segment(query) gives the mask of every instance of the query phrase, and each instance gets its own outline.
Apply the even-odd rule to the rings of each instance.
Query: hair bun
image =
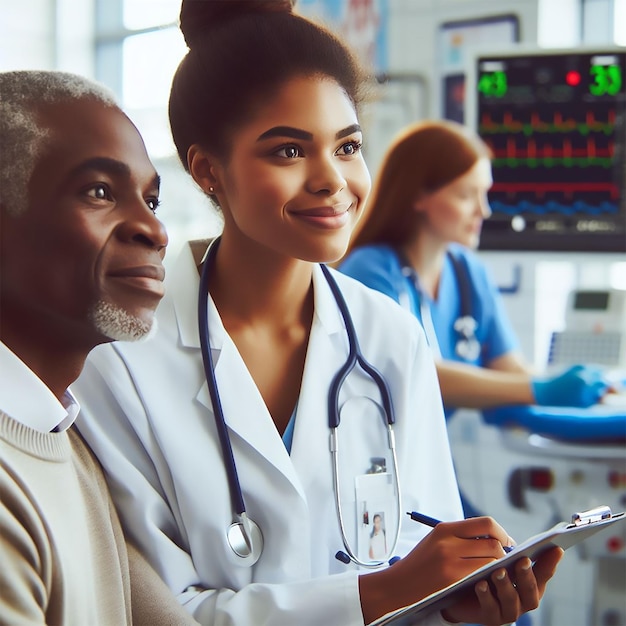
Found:
[[[243,15],[253,13],[269,13],[284,12],[289,13],[293,11],[296,0],[183,0],[180,15],[180,28],[188,47],[192,48],[198,40],[220,24]]]

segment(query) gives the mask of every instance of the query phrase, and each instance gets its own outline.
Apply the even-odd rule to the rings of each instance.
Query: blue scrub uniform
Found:
[[[518,342],[504,309],[501,297],[485,266],[473,252],[460,245],[450,245],[449,251],[459,261],[463,275],[469,279],[471,316],[477,321],[476,337],[481,347],[480,353],[476,359],[468,361],[457,354],[455,349],[459,337],[454,328],[454,323],[461,315],[461,290],[458,284],[452,261],[446,256],[440,281],[438,297],[435,301],[424,293],[419,292],[413,279],[404,275],[400,258],[391,246],[384,244],[374,244],[355,249],[339,267],[340,271],[355,278],[366,285],[384,293],[411,310],[424,326],[420,309],[420,302],[428,305],[442,359],[471,363],[486,368],[491,361],[518,348]],[[445,407],[447,419],[455,412],[455,407]]]

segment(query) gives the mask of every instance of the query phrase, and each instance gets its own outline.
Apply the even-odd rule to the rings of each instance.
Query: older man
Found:
[[[0,590],[0,624],[82,625],[144,623],[188,623],[190,619],[146,562],[125,541],[99,465],[72,425],[79,409],[68,387],[78,377],[88,352],[98,344],[115,340],[137,340],[149,334],[154,322],[154,311],[163,294],[163,258],[167,242],[166,232],[154,215],[159,198],[159,179],[137,130],[104,88],[79,76],[57,72],[20,71],[0,73]]]

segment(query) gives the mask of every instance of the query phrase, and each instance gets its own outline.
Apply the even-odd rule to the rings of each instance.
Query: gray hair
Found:
[[[70,73],[55,71],[23,70],[21,71],[0,72],[0,204],[9,214],[16,215],[26,210],[28,203],[28,187],[37,159],[51,134],[50,129],[44,126],[37,115],[42,106],[86,98],[95,99],[107,106],[119,108],[114,95],[109,89],[84,77]]]

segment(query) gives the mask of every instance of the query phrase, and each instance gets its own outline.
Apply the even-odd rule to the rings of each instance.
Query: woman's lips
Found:
[[[311,224],[321,228],[334,229],[341,228],[348,222],[352,203],[345,202],[331,206],[320,206],[292,212],[292,215],[298,219],[301,219]]]

